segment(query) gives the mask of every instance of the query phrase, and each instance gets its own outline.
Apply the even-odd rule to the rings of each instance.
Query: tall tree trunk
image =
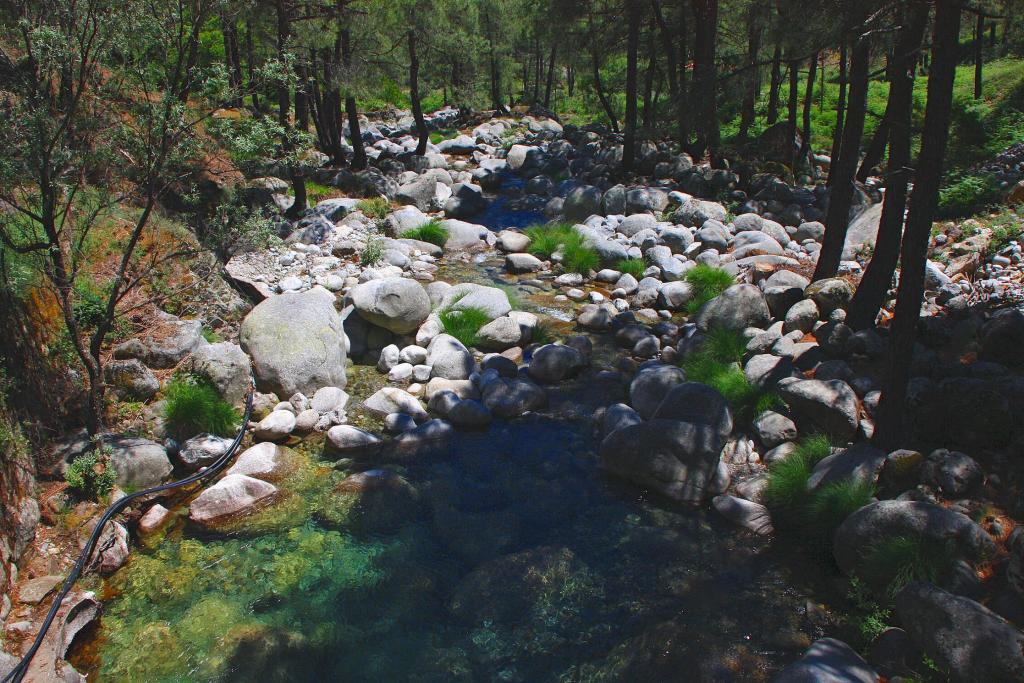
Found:
[[[236,20],[226,12],[222,12],[220,18],[225,51],[225,61],[228,73],[232,96],[228,103],[232,107],[242,107],[242,73]]]
[[[781,45],[777,42],[774,47],[771,68],[770,88],[766,116],[766,123],[770,126],[778,123],[779,111],[779,90],[781,86],[782,79],[781,66],[782,50]]]
[[[544,106],[546,108],[550,108],[551,104],[551,98],[554,80],[557,42],[553,40],[552,43],[548,63],[548,68],[546,85],[545,89]]]
[[[539,91],[543,68],[543,60],[540,47],[540,40],[539,35],[535,35],[535,70],[533,86],[532,103],[535,104],[539,102]]]
[[[695,158],[702,158],[705,151],[709,153],[713,165],[718,167],[720,160],[718,156],[720,141],[720,131],[717,113],[717,69],[715,64],[718,21],[718,0],[692,0],[691,4],[695,19],[694,68],[697,98],[699,102],[700,120],[697,140],[693,148]]]
[[[345,107],[348,120],[350,141],[353,148],[353,154],[351,165],[352,170],[361,170],[367,167],[367,159],[361,133],[357,103],[349,87],[345,100]],[[352,51],[350,31],[347,27],[341,30],[341,45],[343,65],[349,70],[352,65]]]
[[[881,164],[889,138],[891,112],[890,107],[892,101],[891,97],[887,102],[886,108],[867,147],[856,177],[859,182],[864,183],[870,176],[874,168]],[[891,92],[893,79],[899,76],[894,73],[896,62],[896,55],[890,55],[887,60],[886,72]]]
[[[905,12],[894,52],[887,109],[890,115],[890,150],[884,203],[874,252],[862,279],[848,308],[847,324],[856,330],[865,329],[873,326],[893,278],[898,260],[911,170],[912,118],[913,106],[914,72],[929,16],[929,4],[918,2]]]
[[[840,44],[839,81],[839,89],[836,112],[837,119],[830,156],[831,161],[827,183],[830,187],[833,183],[835,166],[841,150],[845,121],[847,90],[847,43],[844,39]]]
[[[638,3],[626,0],[627,25],[627,63],[625,101],[625,132],[622,165],[623,170],[632,170],[634,166],[636,150],[637,104],[637,69],[641,16]]]
[[[984,15],[980,11],[977,16],[975,33],[974,60],[975,71],[974,76],[974,100],[980,100],[982,96],[983,76],[983,64],[984,58],[983,54],[984,40]]]
[[[260,112],[260,100],[255,75],[256,68],[255,64],[253,38],[253,29],[251,23],[247,21],[245,25],[246,29],[245,36],[248,89],[251,95],[253,109],[258,113]]]
[[[962,9],[956,0],[937,0],[934,24],[932,65],[929,77],[925,122],[914,190],[911,198],[901,252],[902,268],[895,312],[891,328],[888,370],[878,411],[878,420],[873,438],[877,444],[888,449],[899,443],[903,436],[907,389],[911,362],[923,296],[928,243],[936,211],[951,118],[953,85],[958,58],[957,51]]]
[[[407,34],[410,65],[409,85],[410,89],[410,99],[418,137],[418,141],[415,154],[422,157],[426,152],[429,136],[421,105],[419,90],[419,60],[417,52],[417,37],[414,29],[409,29]]]
[[[826,221],[826,230],[813,280],[835,277],[838,270],[848,228],[854,188],[854,184],[865,120],[870,59],[870,36],[861,36],[855,46],[851,57],[848,119],[845,126],[841,151],[838,159],[833,161],[834,175]]]
[[[750,5],[748,17],[747,72],[745,90],[741,108],[741,119],[739,133],[739,139],[744,142],[748,140],[750,127],[754,124],[756,103],[760,93],[760,83],[758,63],[761,39],[763,30],[760,18],[760,5],[756,3]]]
[[[276,4],[277,16],[277,56],[280,61],[284,62],[286,44],[290,34],[290,20],[285,0],[277,0]],[[286,82],[282,81],[277,88],[278,124],[286,131],[290,129],[289,113],[290,105],[290,97],[289,88]]]
[[[811,119],[811,109],[813,105],[814,90],[818,61],[818,53],[815,53],[810,59],[803,111],[802,143],[797,156],[798,163],[802,163],[808,155],[812,152],[811,145],[812,130]],[[813,170],[813,161],[811,165]]]
[[[796,144],[798,133],[799,87],[799,62],[791,59],[788,63],[788,75],[789,89],[787,101],[788,111],[786,137],[787,152],[789,156],[790,167],[795,178],[797,171],[797,159],[798,151],[801,146]]]
[[[643,129],[650,130],[653,126],[654,107],[653,102],[654,76],[657,69],[657,61],[654,46],[654,35],[653,30],[649,30],[647,34],[647,46],[648,62],[645,74],[644,90],[641,121]]]
[[[675,42],[662,12],[660,0],[652,0],[654,18],[658,26],[666,59],[666,65],[670,104],[676,122],[678,139],[684,147],[688,143],[683,134],[686,128],[685,117],[685,108],[681,99],[679,87],[678,59]]]
[[[503,104],[500,90],[501,82],[500,66],[496,55],[494,30],[490,13],[486,8],[483,13],[485,36],[488,43],[489,53],[488,57],[489,61],[490,88],[491,96],[491,105],[494,110],[500,113],[506,112]]]
[[[613,132],[618,133],[619,129],[616,115],[610,101],[605,93],[600,72],[600,60],[597,47],[594,45],[595,31],[592,18],[588,16],[588,26],[590,37],[588,41],[591,60],[592,75],[594,80],[594,85],[596,93],[608,118]]]
[[[309,82],[307,69],[305,64],[297,63],[295,67],[297,79],[294,95],[296,129],[302,133],[307,133],[309,125],[309,113],[307,93],[307,89]],[[299,217],[308,207],[308,203],[305,170],[296,162],[291,168],[291,177],[294,193],[294,201],[286,214],[290,217]]]

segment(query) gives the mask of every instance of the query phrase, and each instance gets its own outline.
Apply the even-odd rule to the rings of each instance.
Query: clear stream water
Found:
[[[95,681],[513,681],[759,681],[791,662],[818,634],[805,616],[810,577],[790,567],[783,553],[703,510],[679,508],[607,479],[597,468],[596,443],[588,416],[598,407],[624,398],[620,384],[599,378],[596,369],[555,391],[547,415],[494,423],[485,431],[460,433],[452,442],[405,453],[386,453],[365,464],[324,460],[319,438],[292,444],[298,455],[293,473],[278,484],[284,497],[223,534],[201,535],[186,524],[187,499],[180,501],[178,522],[163,536],[134,551],[128,564],[100,586],[106,605],[101,621],[73,657],[74,664]],[[353,367],[349,387],[352,407],[384,382],[372,367]],[[614,351],[597,346],[595,365],[614,361]],[[356,425],[374,427],[373,420],[355,410],[349,414]],[[550,303],[538,292],[528,303],[542,308]],[[369,468],[360,485],[345,477]],[[467,266],[486,279],[498,272]]]

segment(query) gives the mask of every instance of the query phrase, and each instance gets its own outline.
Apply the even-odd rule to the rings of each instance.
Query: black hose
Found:
[[[136,499],[197,482],[217,474],[225,467],[239,447],[244,437],[252,411],[254,389],[250,386],[240,429],[228,450],[213,463],[202,471],[180,480],[164,484],[127,495],[120,499],[110,506],[97,523],[88,541],[69,575],[64,581],[60,593],[56,596],[42,625],[32,645],[15,668],[4,677],[2,683],[20,683],[26,674],[30,663],[37,652],[63,601],[83,571],[86,563],[91,556],[106,524]]]

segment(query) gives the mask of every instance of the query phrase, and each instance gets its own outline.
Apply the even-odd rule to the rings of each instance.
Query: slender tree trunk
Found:
[[[649,30],[647,36],[647,44],[648,62],[645,74],[644,91],[641,120],[644,129],[649,130],[652,128],[654,111],[653,104],[653,98],[654,78],[657,65],[653,36],[653,31]]]
[[[258,114],[261,110],[258,89],[256,86],[255,71],[256,67],[255,64],[253,38],[253,29],[248,20],[245,25],[246,29],[245,36],[248,89],[251,95],[251,99],[253,108]]]
[[[229,16],[227,12],[222,12],[220,17],[225,53],[225,61],[228,73],[230,86],[233,94],[228,104],[236,108],[242,106],[242,72],[238,40],[237,25],[234,17]]]
[[[892,281],[898,261],[911,169],[911,159],[914,71],[929,16],[929,6],[925,3],[915,3],[904,15],[894,52],[890,90],[887,109],[890,113],[890,150],[884,202],[874,253],[848,308],[847,324],[857,330],[872,327]]]
[[[903,436],[907,389],[911,362],[923,296],[927,253],[932,224],[936,212],[950,125],[961,16],[961,6],[954,0],[937,0],[934,24],[932,68],[929,77],[925,122],[913,194],[911,198],[901,253],[902,268],[895,312],[891,328],[888,370],[878,411],[878,419],[873,439],[877,444],[887,449],[899,443]]]
[[[276,6],[277,10],[277,55],[279,60],[284,61],[286,43],[290,35],[290,20],[285,0],[277,0]],[[286,131],[290,129],[289,113],[290,105],[290,95],[287,83],[282,81],[277,88],[278,124]]]
[[[879,123],[868,145],[856,177],[859,182],[864,183],[871,175],[873,170],[877,167],[884,157],[887,144],[890,140],[891,115],[887,106],[886,111]]]
[[[974,99],[979,101],[982,97],[983,75],[983,64],[984,58],[983,54],[984,38],[984,16],[980,11],[977,16],[975,36],[974,55],[975,68],[974,79]]]
[[[778,123],[779,111],[779,90],[781,86],[782,78],[781,67],[782,49],[780,44],[776,43],[774,47],[771,69],[770,89],[766,115],[766,123],[770,126]]]
[[[636,147],[637,105],[637,68],[639,45],[639,35],[641,19],[640,11],[637,3],[626,0],[627,25],[627,62],[625,102],[625,133],[623,151],[622,168],[627,171],[633,169],[635,161]]]
[[[535,35],[535,71],[533,84],[532,103],[535,104],[539,102],[539,91],[541,79],[541,75],[543,70],[543,61],[541,53],[539,35]]]
[[[678,58],[674,39],[664,18],[661,7],[660,0],[652,0],[654,18],[658,26],[666,59],[666,65],[670,104],[676,122],[678,139],[684,147],[688,143],[683,134],[686,128],[685,117],[685,110],[681,100],[679,87]]]
[[[307,88],[309,81],[306,66],[300,63],[296,65],[297,82],[294,93],[295,117],[297,130],[303,133],[308,132],[309,122],[309,114],[307,92]],[[305,171],[296,163],[291,169],[291,177],[294,193],[294,201],[287,213],[290,217],[299,217],[308,207],[308,203]]]
[[[417,52],[417,39],[415,30],[411,29],[407,32],[410,67],[410,73],[409,77],[411,105],[418,136],[418,141],[415,154],[421,156],[425,155],[429,136],[427,126],[423,114],[419,91],[419,60]]]
[[[762,31],[759,8],[759,4],[751,4],[749,12],[748,23],[747,67],[746,86],[741,108],[741,119],[739,133],[739,139],[744,142],[748,140],[750,127],[754,124],[756,103],[760,93],[760,83],[758,63]]]
[[[788,63],[789,79],[789,91],[787,101],[788,109],[786,143],[791,169],[795,178],[797,171],[797,159],[798,151],[802,144],[797,146],[798,126],[799,94],[799,63],[791,59]]]
[[[816,52],[810,59],[803,111],[802,143],[797,156],[798,163],[802,163],[812,150],[811,145],[812,130],[811,119],[811,109],[813,105],[814,90],[816,74],[818,63],[818,55]],[[813,162],[811,166],[813,169]]]
[[[351,169],[356,170],[366,169],[367,159],[361,133],[357,103],[350,87],[345,99],[345,107],[348,120],[350,141],[353,148],[353,156],[351,162]],[[347,27],[341,30],[341,46],[343,63],[346,69],[351,69],[352,61],[352,51],[350,31]]]
[[[489,61],[489,67],[491,98],[491,104],[493,109],[500,113],[504,112],[505,108],[502,102],[500,87],[501,85],[501,79],[500,68],[497,57],[495,47],[494,29],[489,11],[485,9],[483,14],[485,33],[485,37],[488,43],[489,53],[488,57]]]
[[[693,149],[695,158],[702,158],[706,150],[709,154],[713,165],[718,166],[720,160],[718,156],[720,141],[720,132],[717,114],[717,70],[715,62],[716,54],[718,17],[718,0],[692,0],[691,4],[695,20],[694,69],[697,97],[699,101],[700,121],[698,136]]]
[[[827,183],[830,187],[833,182],[835,165],[841,150],[845,121],[847,90],[847,44],[844,39],[840,44],[839,81],[839,89],[836,113],[837,119],[830,156],[831,161]]]
[[[870,36],[862,36],[854,48],[851,60],[848,120],[845,126],[841,151],[838,160],[833,160],[834,175],[826,221],[826,230],[813,280],[835,277],[838,270],[848,228],[854,188],[854,184],[865,120],[870,58]]]
[[[545,108],[550,108],[551,104],[551,98],[554,80],[557,42],[553,40],[549,56],[547,78],[545,90],[544,105]]]
[[[595,90],[609,120],[610,125],[613,132],[618,133],[619,129],[616,115],[610,101],[605,93],[602,82],[600,72],[600,62],[596,47],[591,46],[590,52],[591,56],[591,64]]]
[[[688,76],[688,65],[690,60],[689,33],[685,1],[679,4],[678,25],[678,52],[679,62],[677,114],[680,122],[679,140],[682,147],[686,148],[689,144],[692,136],[693,122],[694,116],[689,100],[691,92],[691,81]]]

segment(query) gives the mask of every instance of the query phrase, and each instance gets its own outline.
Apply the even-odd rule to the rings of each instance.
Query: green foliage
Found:
[[[536,344],[543,345],[554,343],[556,341],[555,336],[551,327],[548,323],[541,321],[533,328],[532,335],[532,342]]]
[[[81,279],[74,284],[74,297],[72,308],[75,320],[82,329],[92,329],[102,323],[106,315],[107,298],[101,289],[89,280]]]
[[[735,283],[733,276],[723,270],[703,264],[699,264],[693,268],[687,271],[684,276],[686,282],[690,283],[694,289],[694,297],[687,305],[687,313],[696,314],[706,303],[719,295]]]
[[[562,263],[564,270],[585,275],[599,267],[600,263],[600,257],[596,250],[592,247],[585,245],[581,237],[576,238],[565,243]]]
[[[519,311],[524,310],[522,298],[518,289],[514,285],[498,284],[498,288],[505,292],[507,298],[513,310]]]
[[[224,341],[224,338],[216,331],[204,326],[202,329],[201,333],[203,337],[208,343],[212,344],[222,342]]]
[[[451,128],[435,131],[429,134],[430,142],[436,145],[445,140],[453,139],[459,135],[459,131],[456,129]]]
[[[891,625],[892,611],[884,607],[877,601],[877,594],[856,577],[851,577],[848,596],[854,607],[847,619],[859,634],[861,643],[865,646],[872,642]]]
[[[746,422],[756,417],[759,413],[777,406],[781,403],[777,396],[762,391],[750,383],[741,367],[735,362],[719,360],[711,351],[703,350],[690,356],[681,363],[688,380],[703,383],[719,391],[727,401],[733,414],[737,421]]]
[[[835,531],[849,515],[872,501],[874,489],[870,482],[842,481],[822,486],[812,496],[807,509],[807,520],[815,534],[826,547],[831,547],[831,541]]]
[[[468,348],[474,346],[478,343],[477,332],[490,321],[490,317],[485,310],[474,307],[455,309],[448,308],[439,312],[439,318],[446,333],[457,339]]]
[[[109,463],[109,447],[101,447],[76,458],[68,466],[65,476],[65,480],[69,488],[77,494],[85,498],[98,500],[110,493],[115,483],[116,473]]]
[[[175,377],[165,390],[165,419],[168,432],[178,438],[183,440],[204,432],[226,437],[234,434],[240,419],[238,412],[218,395],[217,391],[207,383],[189,375],[181,375]]]
[[[417,240],[430,243],[442,248],[444,247],[449,235],[449,231],[443,224],[441,220],[436,218],[414,229],[409,230],[401,234],[402,238]]]
[[[601,262],[596,250],[585,244],[584,238],[573,229],[573,225],[568,223],[552,223],[552,224],[533,226],[526,229],[525,233],[530,239],[529,252],[543,259],[550,259],[556,252],[561,251],[563,268],[568,272],[586,273],[597,268]]]
[[[625,274],[627,273],[632,275],[638,279],[642,278],[644,273],[648,267],[645,261],[642,259],[629,258],[618,261],[615,265],[615,270],[619,271]]]
[[[732,362],[739,363],[746,352],[747,341],[741,332],[719,327],[715,327],[708,330],[705,336],[702,349],[718,361],[727,363]]]
[[[826,435],[814,435],[803,439],[797,444],[797,448],[787,458],[772,465],[768,481],[762,495],[763,502],[771,510],[776,526],[781,529],[796,527],[805,520],[812,498],[807,489],[807,483],[815,465],[830,454],[831,443]]]
[[[380,220],[386,217],[390,211],[390,203],[386,197],[376,197],[374,198],[361,200],[356,204],[356,208],[369,218],[376,220]]]
[[[951,543],[938,541],[920,536],[891,536],[880,539],[869,548],[864,558],[865,574],[874,577],[890,577],[886,589],[887,596],[891,599],[908,584],[915,581],[938,583],[951,572],[957,554]]]
[[[384,241],[371,235],[363,249],[360,253],[360,264],[364,266],[371,266],[377,264],[383,259],[384,249]]]
[[[996,204],[1001,200],[1002,192],[994,175],[989,173],[957,175],[953,177],[952,181],[940,190],[939,209],[939,217],[948,218],[969,216],[989,206]]]

